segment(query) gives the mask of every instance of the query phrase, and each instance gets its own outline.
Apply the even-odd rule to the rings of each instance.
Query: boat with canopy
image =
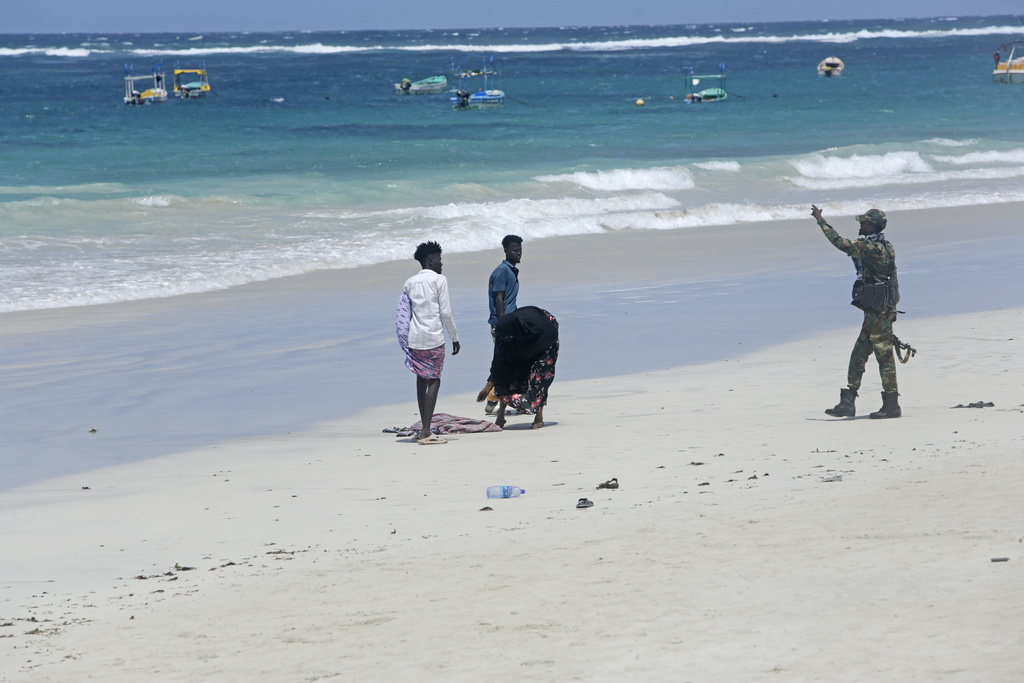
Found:
[[[205,62],[201,62],[198,69],[182,69],[175,63],[173,89],[174,95],[182,99],[196,99],[204,97],[211,91]]]
[[[151,64],[152,73],[144,75],[135,75],[134,66],[125,64],[125,74],[124,78],[125,86],[124,104],[139,105],[167,101],[167,92],[165,88],[165,75],[162,69],[162,64]],[[152,85],[140,91],[137,85],[139,81],[143,82],[152,81]]]
[[[688,68],[686,103],[709,103],[723,100],[728,97],[725,78],[725,66],[723,61],[719,66],[721,74],[705,75],[695,75],[693,67]]]
[[[489,66],[485,59],[483,68],[463,71],[460,67],[453,70],[459,75],[459,86],[450,100],[454,110],[476,110],[503,106],[505,98],[505,92],[499,88],[492,88],[489,83],[495,75],[501,76],[493,67],[494,58],[492,54]],[[477,77],[483,77],[483,86],[471,93],[468,84]]]

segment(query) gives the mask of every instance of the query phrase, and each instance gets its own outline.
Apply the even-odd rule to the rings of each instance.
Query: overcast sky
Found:
[[[123,32],[180,32],[466,28],[621,25],[668,25],[692,23],[732,23],[795,20],[890,18],[913,17],[1008,15],[1024,13],[1024,1],[1007,0],[729,0],[511,0],[506,2],[453,0],[434,2],[423,0],[179,0],[175,2],[140,2],[136,0],[0,0],[0,33]]]

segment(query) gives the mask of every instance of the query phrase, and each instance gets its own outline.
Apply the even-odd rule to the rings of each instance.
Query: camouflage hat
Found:
[[[859,223],[866,221],[874,225],[880,229],[884,229],[887,223],[887,219],[885,213],[878,209],[872,208],[862,215],[855,216],[855,220]]]

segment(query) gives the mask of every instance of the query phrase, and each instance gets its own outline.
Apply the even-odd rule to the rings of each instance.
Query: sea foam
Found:
[[[587,189],[612,192],[628,190],[687,190],[695,186],[692,174],[687,169],[679,167],[664,167],[645,169],[619,169],[607,171],[587,172],[577,172],[569,174],[538,176],[536,180],[547,183],[570,183]]]
[[[911,151],[904,151],[877,155],[863,155],[855,154],[848,157],[830,156],[815,154],[793,160],[789,163],[803,176],[807,178],[833,180],[890,178],[910,173],[927,173],[933,170],[931,166],[921,158],[919,153]]]

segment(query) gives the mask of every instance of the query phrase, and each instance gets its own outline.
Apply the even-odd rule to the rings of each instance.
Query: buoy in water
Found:
[[[637,107],[638,106],[642,106],[641,107],[645,105],[645,103],[643,99],[637,99],[635,103]]]

